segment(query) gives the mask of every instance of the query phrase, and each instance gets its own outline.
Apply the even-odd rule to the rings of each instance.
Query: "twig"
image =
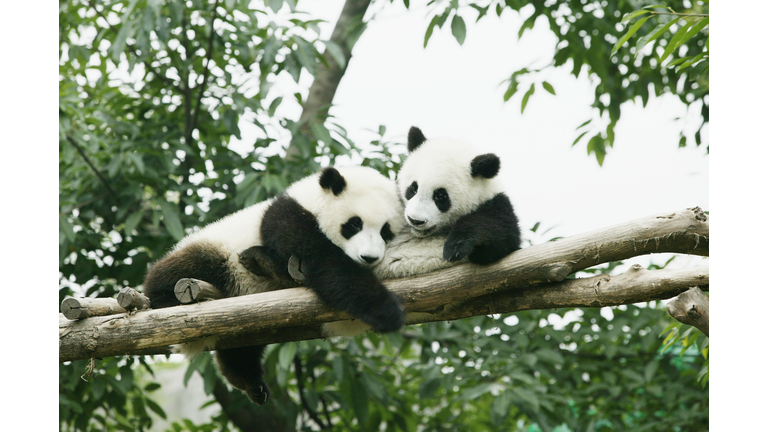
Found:
[[[309,406],[303,394],[304,387],[303,385],[302,368],[302,364],[299,356],[297,354],[294,358],[294,364],[299,396],[301,404],[304,409],[308,414],[311,419],[322,429],[326,429],[330,426],[324,424],[317,414]]]
[[[83,150],[76,142],[71,136],[67,135],[67,139],[76,149],[81,156],[82,156],[86,163],[96,175],[104,185],[112,196],[116,196],[114,192],[106,180],[91,162]]]

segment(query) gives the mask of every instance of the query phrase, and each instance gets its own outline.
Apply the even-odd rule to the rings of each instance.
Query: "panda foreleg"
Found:
[[[508,197],[502,193],[482,204],[474,211],[460,218],[450,230],[443,249],[443,258],[448,261],[458,261],[468,256],[470,261],[479,264],[489,264],[497,261],[514,251],[520,249],[520,231],[518,221]]]
[[[263,377],[264,373],[262,362],[263,353],[265,346],[251,346],[247,347],[217,350],[214,356],[217,365],[221,373],[232,386],[240,390],[254,403],[261,405],[267,402],[271,396],[271,392]]]
[[[371,270],[356,263],[339,249],[335,257],[326,255],[302,260],[306,285],[315,292],[326,305],[347,312],[356,318],[372,326],[376,332],[389,332],[399,330],[405,324],[405,314],[399,298],[385,287]]]
[[[292,282],[287,266],[283,265],[276,255],[274,251],[265,246],[253,246],[239,253],[239,261],[241,265],[255,275],[280,279],[287,281]]]

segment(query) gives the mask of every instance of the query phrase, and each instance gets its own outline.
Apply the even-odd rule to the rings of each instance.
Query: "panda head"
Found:
[[[296,184],[297,188],[292,188],[288,193],[315,216],[322,232],[356,262],[366,266],[373,266],[379,263],[383,257],[386,245],[404,225],[402,217],[403,206],[398,194],[395,182],[385,177],[374,169],[366,167],[353,167],[339,168],[327,167],[308,183]]]
[[[411,127],[408,136],[408,149],[409,155],[402,167],[398,176],[398,188],[405,201],[405,222],[417,236],[425,236],[450,228],[459,218],[474,211],[478,206],[503,191],[496,178],[500,167],[500,160],[494,153],[479,154],[471,147],[464,143],[448,139],[439,139],[427,140],[419,128]]]

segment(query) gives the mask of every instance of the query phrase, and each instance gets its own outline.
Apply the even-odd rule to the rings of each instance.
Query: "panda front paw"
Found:
[[[388,296],[381,304],[376,306],[375,311],[367,316],[363,321],[371,325],[374,331],[380,333],[384,333],[396,331],[403,327],[405,323],[405,312],[398,298],[392,293],[388,291]]]
[[[475,242],[467,238],[460,238],[457,236],[449,235],[445,243],[443,251],[443,259],[451,262],[460,260],[468,256],[473,250],[475,246]]]

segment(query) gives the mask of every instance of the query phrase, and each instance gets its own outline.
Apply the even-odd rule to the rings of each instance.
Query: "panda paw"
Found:
[[[475,245],[474,242],[466,238],[458,238],[457,236],[449,235],[444,245],[443,254],[443,259],[451,262],[460,260],[468,256],[473,250]]]
[[[263,405],[269,400],[271,396],[271,392],[267,384],[263,380],[259,380],[259,381],[248,385],[242,391],[248,398],[252,402],[259,405]]]
[[[376,307],[374,313],[369,314],[363,321],[371,325],[374,331],[380,333],[384,333],[396,331],[403,327],[405,323],[405,313],[399,300],[392,292],[387,292],[388,296],[381,304]]]

